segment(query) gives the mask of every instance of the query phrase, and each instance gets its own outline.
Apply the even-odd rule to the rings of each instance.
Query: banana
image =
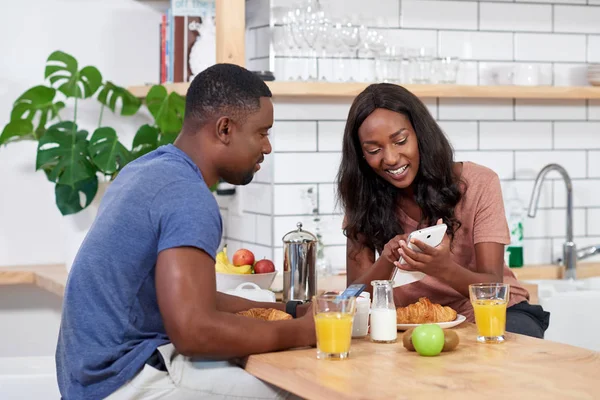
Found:
[[[222,262],[220,263],[227,264],[231,264],[228,258],[226,251],[226,246],[224,246],[222,250],[216,255],[216,259],[217,263]]]
[[[231,263],[228,258],[226,250],[226,246],[224,246],[223,250],[219,252],[216,256],[215,270],[220,273],[235,274],[251,274],[252,266],[250,265],[236,266]]]
[[[215,265],[216,272],[225,273],[229,273],[226,267],[227,267],[227,264],[224,264],[218,261],[217,262]]]
[[[251,270],[252,266],[250,265],[245,265],[241,266],[231,266],[234,268],[235,272],[235,273],[242,274],[251,274]]]

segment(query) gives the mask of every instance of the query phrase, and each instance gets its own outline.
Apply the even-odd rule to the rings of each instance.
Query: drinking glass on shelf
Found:
[[[348,72],[348,59],[346,59],[346,50],[343,39],[343,22],[336,20],[332,20],[329,26],[327,38],[325,46],[327,54],[331,59],[329,64],[331,68],[329,75],[329,81],[343,82],[347,80],[349,75]]]
[[[322,294],[314,297],[313,301],[313,305],[317,343],[317,359],[326,359],[339,360],[348,358],[349,354],[352,337],[352,330],[356,304],[356,297],[344,298],[339,298],[337,294]]]
[[[361,44],[361,32],[364,30],[364,26],[356,25],[349,21],[342,24],[342,29],[341,34],[342,42],[349,57],[352,62],[350,70],[350,75],[348,80],[351,82],[355,81],[354,75],[355,75],[353,70],[355,66],[356,62],[356,58],[357,52]]]
[[[378,64],[379,68],[377,72],[377,77],[381,82],[392,83],[400,82],[402,59],[401,48],[389,44],[379,56]]]
[[[437,83],[444,84],[456,84],[459,66],[460,62],[457,57],[440,57],[435,60],[434,64],[435,76]]]
[[[412,49],[411,66],[411,82],[417,84],[427,84],[431,82],[432,75],[433,59],[434,53],[433,49],[426,47],[419,47],[421,48]]]
[[[470,300],[473,306],[478,334],[477,341],[483,343],[500,343],[505,341],[506,317],[506,311],[509,298],[510,288],[508,284],[500,283],[480,283],[469,285]]]

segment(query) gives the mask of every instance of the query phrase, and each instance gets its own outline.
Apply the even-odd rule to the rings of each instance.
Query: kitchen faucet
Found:
[[[561,176],[565,182],[567,195],[566,236],[566,240],[563,245],[563,262],[565,266],[565,279],[576,279],[576,267],[577,255],[576,245],[573,241],[573,211],[572,188],[572,181],[566,170],[561,166],[557,164],[548,164],[539,172],[536,178],[529,207],[528,216],[532,218],[535,217],[537,209],[542,184],[545,177],[550,171],[557,171]]]
[[[573,212],[572,189],[572,182],[566,170],[561,166],[557,164],[548,164],[541,170],[536,178],[529,207],[528,216],[533,218],[536,214],[540,193],[542,183],[547,173],[554,170],[559,172],[565,182],[567,194],[567,211],[566,240],[563,246],[563,254],[562,261],[565,266],[565,279],[576,279],[576,266],[577,260],[581,260],[600,253],[600,244],[590,246],[577,250],[576,245],[573,240]]]

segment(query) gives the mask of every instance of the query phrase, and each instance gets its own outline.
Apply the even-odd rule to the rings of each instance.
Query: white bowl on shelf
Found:
[[[216,272],[216,285],[217,291],[224,292],[237,288],[240,284],[248,282],[254,283],[262,289],[269,289],[273,282],[277,272],[257,274],[229,274]]]

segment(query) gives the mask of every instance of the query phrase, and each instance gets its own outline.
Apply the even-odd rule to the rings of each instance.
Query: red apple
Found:
[[[257,262],[254,266],[254,268],[255,274],[270,273],[275,271],[275,267],[272,261],[267,259],[262,259]]]
[[[250,250],[246,249],[238,249],[234,254],[232,260],[233,265],[237,266],[248,265],[253,265],[255,260],[255,256],[254,255]]]

